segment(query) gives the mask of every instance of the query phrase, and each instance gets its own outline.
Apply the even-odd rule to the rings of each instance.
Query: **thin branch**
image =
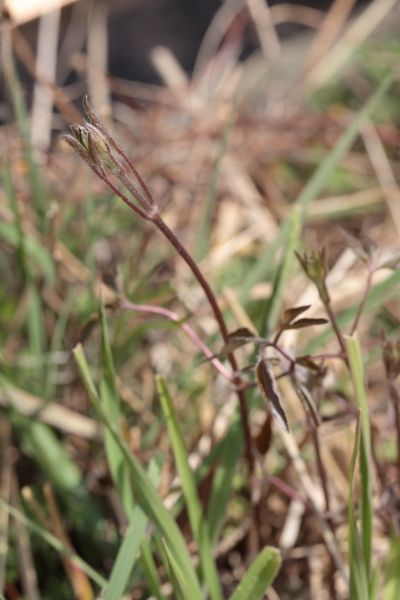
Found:
[[[232,372],[224,366],[218,358],[216,358],[210,349],[190,325],[182,322],[181,327],[199,349],[210,361],[223,377],[232,382]],[[180,317],[174,312],[162,307],[145,304],[135,304],[124,298],[120,302],[121,309],[158,315],[166,318],[174,322],[180,322]]]

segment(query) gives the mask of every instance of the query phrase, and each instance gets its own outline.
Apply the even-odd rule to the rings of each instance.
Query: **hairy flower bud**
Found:
[[[296,255],[300,263],[300,264],[308,278],[315,284],[317,288],[322,301],[328,304],[330,300],[328,290],[326,284],[327,269],[326,265],[325,248],[320,251],[312,251],[306,252],[302,255],[296,252]]]
[[[95,114],[88,101],[86,96],[83,101],[87,121],[82,124],[73,124],[70,128],[71,134],[62,137],[88,165],[120,198],[141,216],[147,220],[153,220],[158,213],[157,205],[147,186],[123,150],[115,141]]]

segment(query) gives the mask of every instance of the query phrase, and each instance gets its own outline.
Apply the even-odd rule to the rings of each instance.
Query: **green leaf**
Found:
[[[230,425],[226,437],[222,440],[216,469],[212,484],[212,488],[209,501],[207,514],[209,525],[211,543],[215,542],[218,536],[225,512],[226,506],[232,490],[232,485],[237,463],[242,453],[243,443],[241,421],[237,417]]]
[[[41,422],[29,420],[19,415],[18,420],[16,424],[18,432],[21,436],[26,444],[27,451],[32,455],[46,473],[52,483],[60,489],[66,491],[71,491],[76,490],[82,481],[81,474],[78,468],[69,458],[61,443],[51,428]]]
[[[32,353],[33,353],[40,357],[45,353],[46,335],[44,318],[42,300],[37,288],[36,283],[32,280],[29,285],[27,290],[28,292],[28,313],[27,317],[28,321],[27,324],[31,349]]]
[[[218,144],[217,153],[209,180],[209,183],[205,200],[203,212],[200,217],[200,225],[198,233],[196,237],[197,241],[195,252],[196,259],[199,261],[205,257],[210,240],[210,231],[217,198],[219,177],[222,161],[226,153],[228,147],[229,137],[235,123],[236,115],[236,111],[232,109],[229,117],[226,121],[222,134]]]
[[[358,419],[350,466],[349,481],[348,515],[349,535],[348,541],[350,574],[349,585],[349,597],[356,600],[360,599],[369,598],[368,587],[369,587],[366,566],[361,544],[361,540],[355,513],[354,485],[357,461],[360,447],[360,428]]]
[[[365,306],[364,313],[366,313],[381,307],[383,303],[398,291],[398,286],[400,282],[400,272],[395,272],[380,283],[373,286],[369,293]],[[324,332],[315,337],[309,342],[305,348],[305,352],[312,355],[318,348],[327,343],[333,337],[334,333],[332,328],[327,328]],[[336,315],[339,326],[342,330],[348,324],[353,322],[359,308],[359,300],[356,303]]]
[[[146,571],[150,576],[150,586],[155,583],[156,589],[160,587],[157,571],[153,569],[154,563],[149,545],[145,537],[146,529],[148,522],[148,518],[138,506],[135,506],[131,512],[130,522],[124,536],[123,542],[120,546],[104,595],[104,600],[120,600],[126,587],[136,561],[139,548],[145,565]],[[159,469],[155,460],[152,460],[149,467],[148,472],[149,477],[153,485],[157,485],[159,478]],[[163,600],[163,596],[155,596]]]
[[[385,568],[385,573],[383,591],[383,600],[397,600],[400,596],[400,571],[399,567],[400,563],[400,539],[397,535],[393,534],[391,539],[389,551],[386,561]]]
[[[310,178],[298,197],[292,213],[287,220],[282,223],[278,236],[266,250],[264,255],[255,264],[248,274],[242,286],[241,301],[247,302],[249,298],[249,293],[253,285],[262,278],[266,279],[273,271],[274,260],[280,249],[284,249],[285,258],[277,278],[267,317],[264,321],[261,335],[265,335],[265,330],[270,329],[275,325],[281,303],[282,291],[289,275],[292,263],[292,258],[287,256],[289,243],[291,248],[297,247],[301,230],[301,226],[305,219],[308,207],[317,197],[324,188],[327,178],[345,154],[349,150],[356,139],[360,128],[376,107],[379,102],[389,89],[397,74],[397,69],[393,69],[383,80],[354,118]]]
[[[167,564],[168,564],[169,577],[175,591],[176,597],[177,600],[188,600],[191,598],[192,594],[190,583],[183,574],[178,562],[176,561],[165,540],[162,539],[163,546]]]
[[[122,439],[119,432],[106,413],[93,381],[89,367],[81,345],[79,344],[73,351],[77,365],[89,396],[99,416],[108,430],[111,434],[122,452],[130,470],[133,493],[138,504],[148,516],[154,525],[159,535],[165,539],[171,552],[179,565],[184,577],[191,583],[191,600],[202,600],[201,590],[182,534],[158,495],[152,483],[139,462]]]
[[[201,567],[204,578],[207,584],[211,599],[219,600],[223,597],[217,569],[212,555],[208,525],[206,521],[198,495],[194,475],[189,465],[187,452],[174,410],[173,403],[165,381],[160,375],[156,377],[157,388],[168,429],[171,444],[177,468],[180,478],[193,534],[198,544]]]
[[[116,377],[113,360],[110,339],[103,298],[101,298],[100,305],[100,317],[102,337],[102,357],[103,375],[100,382],[100,395],[106,415],[115,428],[119,431],[119,423],[121,418],[120,407],[120,401],[116,381]],[[130,472],[123,453],[110,432],[106,429],[105,434],[105,447],[107,459],[113,480],[119,491],[122,503],[126,514],[130,516],[134,507],[134,502],[131,483]]]
[[[6,50],[3,53],[3,64],[4,78],[9,91],[17,126],[22,140],[25,157],[29,169],[30,187],[33,198],[33,204],[39,217],[42,231],[46,231],[47,223],[46,215],[47,205],[47,191],[44,184],[44,179],[41,174],[33,153],[30,141],[30,132],[28,111],[24,100],[22,88],[18,77],[12,52],[10,33],[4,31],[3,35],[8,37],[4,45]]]
[[[281,563],[280,553],[277,549],[270,547],[265,547],[255,559],[245,574],[242,580],[229,600],[261,600],[268,589],[274,580],[279,570]]]
[[[361,540],[367,577],[370,583],[371,571],[372,537],[372,519],[373,515],[372,498],[371,465],[371,452],[370,427],[368,407],[364,378],[364,371],[360,345],[356,333],[352,336],[344,336],[345,342],[353,384],[355,394],[360,411],[361,432],[360,447],[361,502]]]
[[[260,331],[262,336],[268,335],[269,332],[274,329],[278,322],[281,311],[283,297],[288,281],[291,276],[295,256],[294,253],[297,247],[302,225],[301,212],[300,205],[294,207],[288,222],[287,234],[285,240],[285,251],[283,260],[277,274],[272,295],[267,305],[267,313],[261,325]]]
[[[28,233],[24,233],[26,253],[32,261],[35,261],[42,271],[48,283],[53,283],[55,279],[55,272],[54,265],[49,251]],[[16,248],[19,248],[19,234],[17,228],[11,223],[7,223],[4,221],[0,221],[0,238],[4,240]]]
[[[120,600],[122,597],[128,583],[139,549],[144,537],[148,521],[147,517],[139,507],[134,508],[129,525],[125,533],[123,541],[120,547],[107,585],[104,594],[104,600]]]
[[[146,579],[149,590],[153,596],[159,600],[165,600],[165,597],[161,591],[161,584],[159,580],[158,572],[154,561],[149,542],[145,538],[141,545],[141,554],[140,559],[143,570],[145,574]]]
[[[50,533],[44,528],[33,521],[17,509],[9,504],[0,497],[0,507],[11,515],[25,527],[41,537],[47,543],[62,555],[67,557],[73,562],[94,582],[100,587],[104,587],[107,582],[101,574],[100,574],[81,558],[70,548],[66,546],[56,537]]]
[[[389,89],[397,75],[397,69],[393,69],[383,80],[364,105],[357,113],[347,128],[340,137],[332,149],[321,163],[305,186],[298,198],[296,203],[301,206],[304,216],[310,203],[322,190],[328,177],[340,160],[353,144],[361,127],[371,114],[381,99]]]

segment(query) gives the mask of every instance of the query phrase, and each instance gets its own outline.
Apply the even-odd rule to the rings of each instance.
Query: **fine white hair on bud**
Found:
[[[148,187],[130,160],[125,152],[109,133],[104,125],[98,118],[91,106],[86,95],[83,100],[83,105],[87,120],[82,124],[72,124],[70,128],[71,134],[62,137],[86,163],[92,170],[99,177],[107,184],[109,188],[142,217],[147,220],[154,220],[158,214],[158,207]]]

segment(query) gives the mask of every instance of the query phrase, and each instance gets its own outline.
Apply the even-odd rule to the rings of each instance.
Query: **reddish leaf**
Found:
[[[271,412],[283,429],[289,431],[288,423],[285,412],[282,407],[279,393],[275,378],[267,362],[261,358],[256,367],[256,375],[258,384],[265,397],[269,402]]]
[[[200,364],[214,359],[215,358],[222,360],[237,349],[245,345],[250,342],[258,340],[254,334],[248,329],[243,327],[238,329],[227,336],[227,341],[219,352],[210,357],[202,359],[200,362]]]
[[[237,349],[243,346],[252,341],[255,336],[249,329],[243,327],[236,330],[228,335],[228,341],[226,342],[217,356],[219,358],[223,358],[225,357]]]
[[[261,429],[257,435],[254,439],[254,443],[256,447],[258,452],[263,455],[266,455],[271,444],[272,434],[272,415],[269,413],[267,413],[264,423],[262,425]]]
[[[295,329],[299,329],[308,327],[316,325],[322,325],[328,323],[328,320],[324,318],[302,318],[290,324],[285,327],[286,330]]]
[[[285,310],[281,317],[280,321],[282,326],[282,327],[287,324],[289,324],[301,314],[310,308],[311,305],[303,305],[305,306],[293,307]]]
[[[305,355],[296,358],[296,363],[313,371],[320,372],[321,372],[322,369],[320,365],[313,361],[311,356],[309,355]]]

